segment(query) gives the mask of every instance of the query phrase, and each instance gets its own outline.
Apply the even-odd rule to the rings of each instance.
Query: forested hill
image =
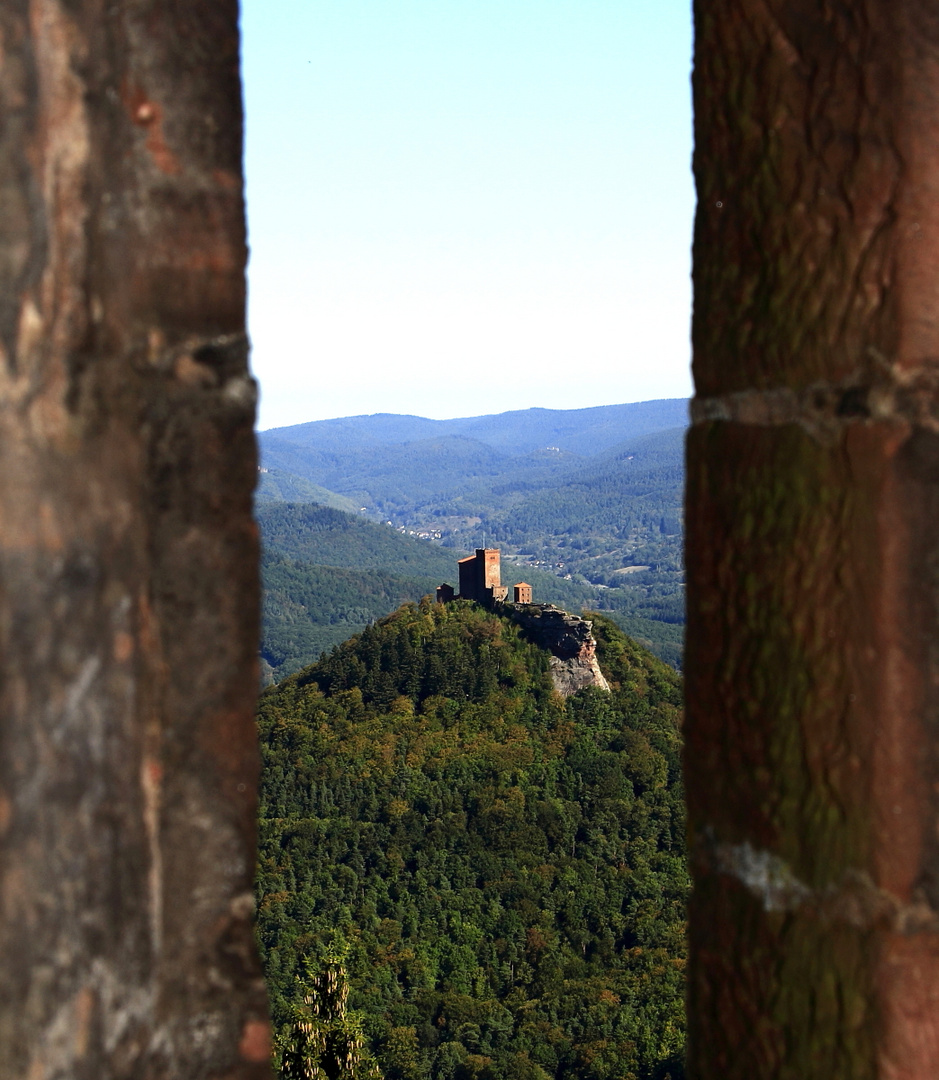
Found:
[[[295,504],[275,502],[259,505],[257,513],[265,548],[286,557],[329,566],[362,569],[387,569],[391,567],[441,580],[453,573],[454,557],[452,552],[401,534],[394,530],[339,510],[308,503]]]
[[[277,1028],[287,1029],[305,958],[315,972],[330,956],[345,955],[351,998],[385,1080],[647,1080],[682,1076],[685,866],[683,809],[679,770],[680,677],[602,617],[595,617],[598,657],[613,692],[591,689],[564,700],[551,688],[548,655],[528,641],[511,620],[466,602],[407,604],[307,669],[262,694],[259,716],[263,763],[258,874],[258,928]]]
[[[409,536],[356,515],[319,505],[272,502],[259,504],[257,514],[263,538],[262,573],[265,587],[261,655],[267,676],[276,679],[296,671],[376,619],[388,614],[403,602],[431,595],[442,581],[456,581],[458,552]],[[526,569],[525,575],[539,600],[579,610],[583,604],[596,605],[596,591],[542,571]]]

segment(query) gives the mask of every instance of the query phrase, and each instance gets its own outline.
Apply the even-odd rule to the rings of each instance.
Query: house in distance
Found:
[[[452,586],[444,583],[438,587],[436,593],[437,601],[443,603],[456,599],[469,599],[485,605],[506,601],[508,597],[508,587],[501,584],[500,549],[481,548],[475,550],[475,555],[459,560],[459,593],[455,594]],[[513,601],[517,604],[532,604],[532,587],[524,581],[513,585]]]

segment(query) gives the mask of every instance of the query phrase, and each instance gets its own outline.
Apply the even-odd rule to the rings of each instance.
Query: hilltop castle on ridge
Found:
[[[475,555],[459,560],[459,593],[455,595],[453,587],[445,583],[440,585],[436,591],[437,602],[443,603],[456,599],[467,599],[488,605],[496,601],[505,602],[508,597],[508,586],[501,585],[500,550],[483,548],[475,550]],[[524,581],[513,585],[513,601],[517,604],[532,604],[532,587]]]
[[[566,697],[590,686],[609,692],[610,687],[599,666],[596,656],[597,642],[592,633],[592,622],[564,611],[551,604],[533,604],[531,586],[523,581],[513,585],[514,605],[499,608],[498,613],[512,619],[532,642],[550,652],[550,672],[555,689]],[[475,555],[459,560],[459,595],[450,584],[441,584],[436,591],[437,603],[445,603],[456,599],[471,600],[490,608],[507,601],[508,587],[500,584],[500,553],[498,549],[476,549]]]

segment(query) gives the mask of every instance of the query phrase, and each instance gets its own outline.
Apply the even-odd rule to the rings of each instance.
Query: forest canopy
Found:
[[[386,1080],[635,1080],[682,1075],[685,899],[688,890],[680,768],[680,677],[601,616],[593,616],[600,663],[613,692],[590,689],[565,700],[551,687],[547,653],[526,640],[514,622],[465,601],[441,606],[426,601],[406,605],[263,694],[259,715],[263,762],[258,875],[258,929],[277,1029],[286,1038],[303,994],[304,976],[334,955],[343,955],[352,1013]]]

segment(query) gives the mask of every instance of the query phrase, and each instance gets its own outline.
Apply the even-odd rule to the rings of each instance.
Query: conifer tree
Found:
[[[301,1003],[293,1006],[292,1029],[279,1042],[281,1080],[380,1080],[380,1073],[374,1060],[365,1047],[360,1015],[347,1009],[348,981],[345,963],[346,948],[335,945],[318,965],[309,958],[304,959],[304,975],[297,978],[303,990]]]

